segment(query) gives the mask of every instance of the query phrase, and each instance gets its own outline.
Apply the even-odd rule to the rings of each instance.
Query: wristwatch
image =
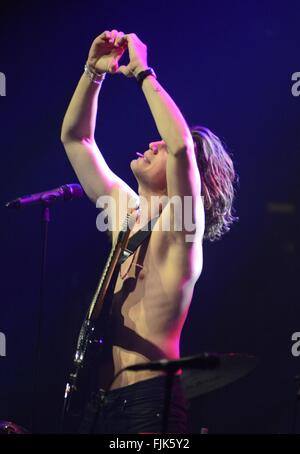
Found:
[[[137,74],[136,79],[138,83],[140,86],[141,87],[144,80],[144,79],[150,75],[151,75],[156,78],[158,78],[157,77],[153,69],[153,68],[150,67],[145,70]]]

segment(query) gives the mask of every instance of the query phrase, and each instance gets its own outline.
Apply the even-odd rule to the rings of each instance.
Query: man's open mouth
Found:
[[[136,155],[142,158],[148,163],[150,163],[149,159],[143,154],[138,152],[136,152]]]

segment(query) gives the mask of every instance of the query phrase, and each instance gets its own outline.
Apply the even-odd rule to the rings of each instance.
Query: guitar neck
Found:
[[[103,271],[99,282],[91,303],[88,311],[87,318],[89,320],[95,320],[99,317],[107,291],[111,281],[114,272],[120,258],[123,252],[126,248],[133,223],[130,215],[127,215],[126,219],[123,225],[122,229],[119,233],[118,237],[111,250]]]

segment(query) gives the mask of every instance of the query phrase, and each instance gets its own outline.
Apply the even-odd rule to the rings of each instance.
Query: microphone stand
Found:
[[[42,236],[41,239],[41,255],[40,276],[39,299],[37,325],[37,335],[35,359],[35,365],[33,385],[33,396],[32,419],[31,424],[33,433],[37,430],[38,411],[38,397],[39,385],[40,371],[41,351],[42,329],[44,303],[46,268],[47,254],[48,236],[48,228],[50,220],[50,208],[51,198],[42,198],[41,229]]]
[[[164,403],[162,423],[162,434],[164,435],[168,433],[167,431],[168,427],[171,398],[174,379],[176,372],[182,368],[182,365],[171,361],[165,365],[164,370],[166,374],[165,385],[165,390]]]
[[[171,360],[166,362],[163,368],[166,374],[165,388],[164,405],[162,423],[162,433],[163,435],[167,434],[170,407],[172,391],[173,384],[175,375],[177,371],[184,367],[188,366],[184,365],[184,357],[180,360],[174,361]],[[219,358],[215,355],[207,355],[205,354],[200,356],[196,355],[190,358],[195,360],[195,362],[200,361],[198,367],[202,369],[213,369],[220,366],[220,362]],[[191,363],[188,367],[194,369],[195,365]]]
[[[179,368],[175,370],[171,369],[167,369],[167,372],[165,384],[165,389],[164,406],[162,424],[162,433],[163,435],[167,434],[168,423],[171,398],[172,389],[174,377],[175,373]]]
[[[214,369],[220,366],[220,360],[219,355],[203,353],[205,354],[196,355],[179,359],[180,360],[167,360],[163,359],[161,364],[155,364],[155,368],[153,368],[153,363],[148,363],[130,366],[120,369],[116,375],[113,378],[107,390],[108,391],[110,390],[112,385],[119,376],[122,373],[127,370],[135,371],[142,370],[162,370],[166,373],[165,388],[164,403],[162,423],[162,434],[164,435],[167,433],[172,390],[175,373],[182,368],[187,368]],[[98,415],[98,411],[95,416],[93,427],[94,428],[96,423],[96,419]],[[89,432],[93,434],[93,431]]]
[[[42,207],[41,220],[41,232],[42,234],[41,249],[40,286],[39,291],[39,297],[37,323],[37,338],[35,358],[36,363],[33,373],[33,377],[32,400],[33,400],[31,418],[31,428],[34,433],[37,425],[38,407],[39,375],[40,370],[41,350],[43,312],[44,306],[45,283],[46,271],[47,248],[48,236],[48,227],[50,220],[50,207],[51,203],[61,199],[62,200],[73,200],[71,199],[82,197],[83,193],[82,187],[78,184],[67,184],[55,189],[18,198],[5,204],[6,208],[20,208],[24,205],[28,205],[41,203]]]

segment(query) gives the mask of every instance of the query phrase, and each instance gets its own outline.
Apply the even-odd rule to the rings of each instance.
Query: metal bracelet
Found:
[[[84,67],[84,72],[92,82],[98,84],[98,85],[102,83],[106,76],[106,73],[98,73],[94,70],[91,67],[87,62]]]

